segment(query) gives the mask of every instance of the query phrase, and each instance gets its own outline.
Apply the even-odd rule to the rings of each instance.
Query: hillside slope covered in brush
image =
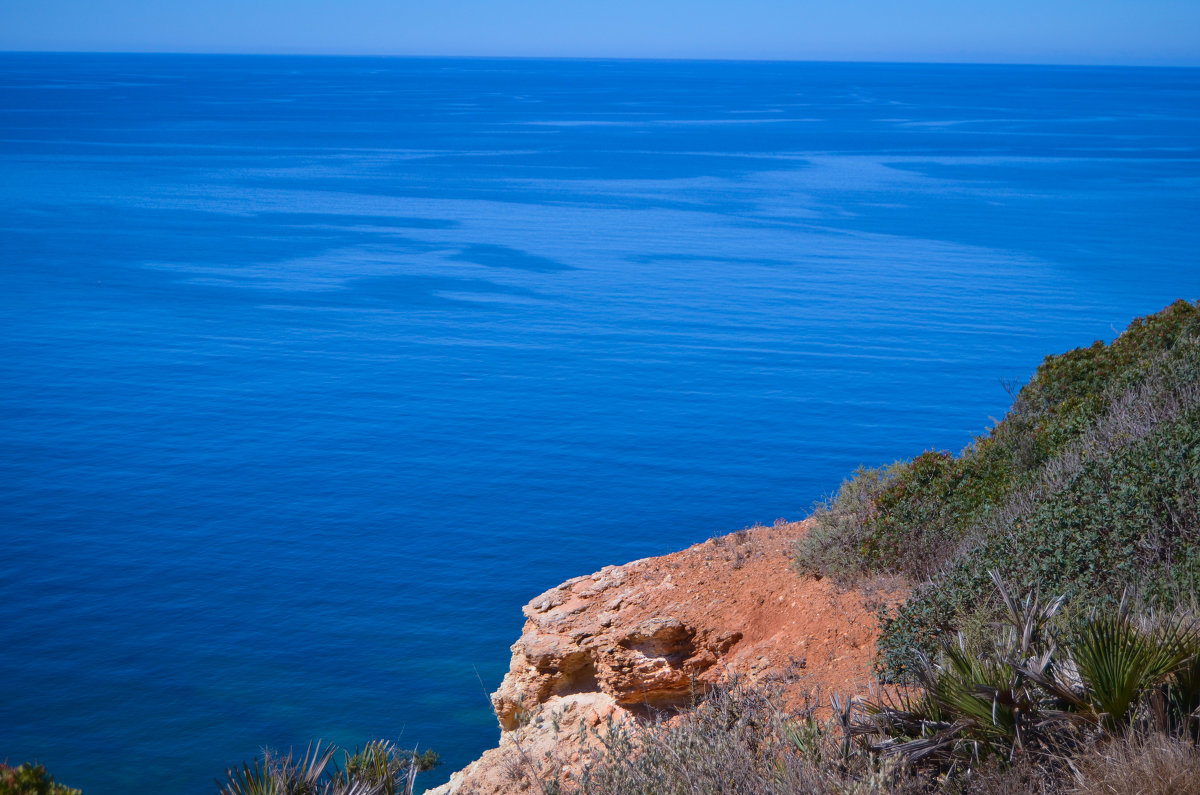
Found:
[[[1115,340],[1048,357],[1017,395],[1005,418],[956,456],[935,451],[880,469],[861,469],[817,513],[816,529],[798,543],[796,562],[801,572],[849,580],[876,573],[902,574],[916,585],[907,602],[885,615],[879,648],[881,669],[888,676],[904,676],[921,653],[932,654],[942,636],[955,630],[980,635],[1002,608],[988,572],[995,571],[1016,590],[1067,595],[1069,610],[1079,615],[1117,600],[1129,588],[1147,602],[1169,610],[1200,592],[1200,305],[1181,300],[1153,315],[1137,319]]]

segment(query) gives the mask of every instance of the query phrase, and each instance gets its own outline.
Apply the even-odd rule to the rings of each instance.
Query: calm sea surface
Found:
[[[859,463],[883,463],[933,447],[957,450],[1008,408],[1003,380],[1026,379],[1044,355],[1112,336],[1131,319],[1200,290],[1200,70],[883,65],[0,54],[0,760],[39,760],[86,795],[212,792],[225,767],[269,747],[386,737],[440,750],[446,763],[432,785],[497,739],[485,696],[502,678],[526,600],[563,579],[778,517],[800,518]]]

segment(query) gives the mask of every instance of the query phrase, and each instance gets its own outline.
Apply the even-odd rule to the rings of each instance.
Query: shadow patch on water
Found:
[[[508,268],[541,273],[547,273],[574,270],[574,266],[551,259],[532,254],[526,251],[501,245],[487,244],[471,244],[459,250],[453,259],[460,261],[492,268]]]
[[[253,215],[261,222],[295,227],[334,228],[341,229],[362,227],[408,229],[449,229],[461,226],[459,221],[448,219],[382,215],[355,214],[305,213],[264,212]]]
[[[471,307],[503,308],[505,301],[474,301],[451,297],[445,293],[475,294],[484,297],[507,297],[523,300],[524,304],[531,300],[543,300],[544,296],[522,287],[501,284],[482,279],[459,278],[423,275],[390,275],[354,279],[347,286],[365,303],[396,305],[407,307],[459,309]]]

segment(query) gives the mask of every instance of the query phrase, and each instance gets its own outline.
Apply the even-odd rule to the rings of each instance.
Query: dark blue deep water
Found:
[[[23,55],[0,56],[0,760],[38,759],[84,793],[209,793],[226,766],[270,747],[391,737],[441,750],[447,765],[427,785],[469,761],[498,735],[484,696],[502,677],[527,599],[566,578],[779,517],[800,518],[854,466],[962,446],[1008,408],[1003,380],[1026,379],[1044,355],[1112,336],[1133,318],[1200,291],[1200,70],[883,65]]]

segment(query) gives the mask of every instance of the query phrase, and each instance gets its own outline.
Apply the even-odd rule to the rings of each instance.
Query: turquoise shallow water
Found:
[[[0,54],[0,314],[5,343],[0,387],[0,759],[38,759],[84,793],[207,792],[227,764],[319,737],[350,745],[378,735],[438,748],[447,762],[431,785],[496,739],[484,694],[502,677],[526,600],[565,578],[782,516],[797,518],[859,463],[882,463],[932,447],[959,449],[1008,406],[1003,380],[1025,380],[1044,355],[1112,336],[1133,317],[1200,294],[1200,70],[889,65]]]

